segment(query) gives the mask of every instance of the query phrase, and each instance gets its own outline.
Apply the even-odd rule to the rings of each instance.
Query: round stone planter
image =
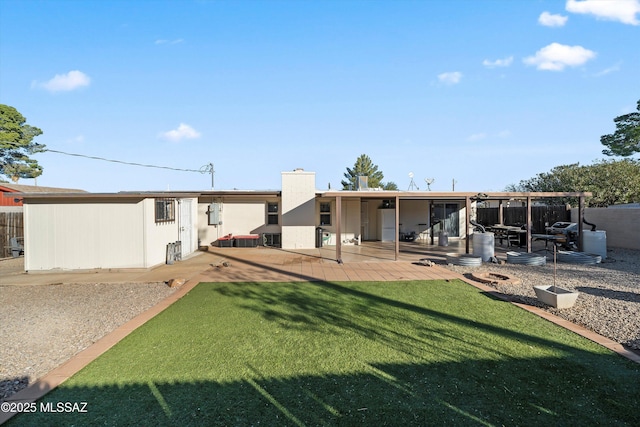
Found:
[[[475,280],[484,283],[495,284],[514,285],[518,285],[522,283],[520,279],[516,277],[501,273],[491,272],[475,272],[470,275]]]

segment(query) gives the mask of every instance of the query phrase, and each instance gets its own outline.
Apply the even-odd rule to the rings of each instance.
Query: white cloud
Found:
[[[569,17],[556,14],[552,14],[546,11],[539,16],[538,21],[540,25],[551,27],[561,27],[565,25]]]
[[[190,126],[181,122],[180,125],[176,129],[161,133],[159,137],[172,141],[177,142],[186,139],[194,139],[198,138],[202,135]]]
[[[455,72],[450,72],[442,73],[438,75],[438,80],[442,83],[449,85],[451,85],[459,83],[462,77],[462,73],[457,71]]]
[[[511,56],[503,59],[499,59],[492,61],[486,59],[483,61],[483,65],[488,68],[507,67],[511,65],[513,61],[513,56]]]
[[[468,137],[467,136],[467,141],[472,141],[470,142],[479,141],[487,138],[487,133],[475,133],[477,134],[473,134]]]
[[[70,91],[86,86],[89,86],[91,79],[85,74],[78,70],[74,70],[64,74],[55,75],[53,78],[46,82],[40,83],[36,81],[32,82],[32,87],[37,87],[42,88],[51,92]]]
[[[164,44],[173,45],[181,43],[185,40],[181,39],[177,39],[171,40],[163,39],[159,39],[155,41],[155,44],[159,45]]]
[[[534,65],[538,70],[561,71],[566,67],[577,67],[596,57],[596,52],[586,49],[581,46],[570,46],[557,43],[553,43],[537,51],[535,55],[524,58],[523,61],[526,65]]]
[[[621,67],[621,65],[622,64],[618,63],[599,72],[593,75],[596,77],[599,77],[615,72],[619,71]]]
[[[468,137],[467,136],[467,141],[473,142],[478,141],[484,140],[491,137],[500,138],[502,139],[507,138],[511,136],[511,132],[508,130],[504,130],[493,134],[488,134],[484,132],[477,133],[473,134]]]
[[[65,141],[68,143],[80,143],[78,144],[84,143],[85,139],[84,135],[81,135],[81,134]]]
[[[573,13],[586,14],[594,15],[598,19],[618,21],[625,24],[636,25],[640,25],[640,20],[636,17],[640,12],[640,0],[584,0],[580,1],[576,0],[567,0],[566,6],[566,10]]]

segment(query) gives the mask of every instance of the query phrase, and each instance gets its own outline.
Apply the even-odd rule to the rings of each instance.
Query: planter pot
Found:
[[[542,302],[546,304],[560,309],[572,307],[575,303],[579,294],[577,291],[573,291],[551,285],[552,286],[534,286],[534,290],[538,299]]]

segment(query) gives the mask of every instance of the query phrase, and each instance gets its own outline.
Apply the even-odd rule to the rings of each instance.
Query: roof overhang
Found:
[[[65,202],[72,203],[130,203],[139,201],[150,198],[197,198],[200,193],[188,192],[123,192],[119,193],[14,193],[14,195],[22,198],[24,203],[61,203]]]
[[[485,192],[444,192],[422,191],[328,191],[316,193],[319,197],[334,198],[338,197],[345,198],[376,199],[391,199],[397,197],[401,199],[447,200],[465,200],[468,198],[476,200],[496,200],[525,199],[530,198],[534,199],[549,198],[586,197],[592,197],[592,192]]]
[[[211,197],[215,198],[226,197],[269,197],[269,198],[281,196],[281,190],[265,190],[261,191],[243,190],[225,190],[223,191],[204,191],[199,194],[202,197]]]

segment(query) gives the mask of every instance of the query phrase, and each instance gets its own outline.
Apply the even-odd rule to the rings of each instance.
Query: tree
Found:
[[[592,192],[593,196],[586,201],[588,206],[601,207],[617,204],[640,202],[640,160],[625,159],[618,161],[600,161],[591,165],[581,166],[578,163],[574,164],[557,166],[547,173],[542,173],[531,179],[521,181],[518,185],[509,185],[505,191],[560,192]],[[566,198],[562,203],[576,204],[576,200]]]
[[[386,183],[384,183],[383,188],[383,190],[392,191],[398,191],[399,189],[396,183],[390,181]]]
[[[341,183],[343,187],[343,190],[356,190],[358,187],[358,176],[367,176],[368,180],[367,184],[369,188],[376,188],[381,187],[385,189],[397,189],[397,186],[392,182],[385,184],[382,182],[384,175],[366,154],[361,154],[355,162],[353,169],[346,167],[347,171],[343,176],[348,180],[342,180]],[[384,188],[388,186],[391,188]]]
[[[614,121],[616,125],[616,131],[612,134],[602,136],[600,140],[602,144],[609,148],[602,151],[603,155],[614,156],[614,155],[627,157],[640,152],[640,99],[637,105],[638,111],[616,117]]]
[[[26,119],[13,107],[6,105],[0,104],[0,176],[4,175],[16,181],[20,178],[34,178],[42,174],[42,167],[35,161],[28,156],[46,150],[44,145],[33,142],[33,139],[43,133],[40,129],[26,124]]]

